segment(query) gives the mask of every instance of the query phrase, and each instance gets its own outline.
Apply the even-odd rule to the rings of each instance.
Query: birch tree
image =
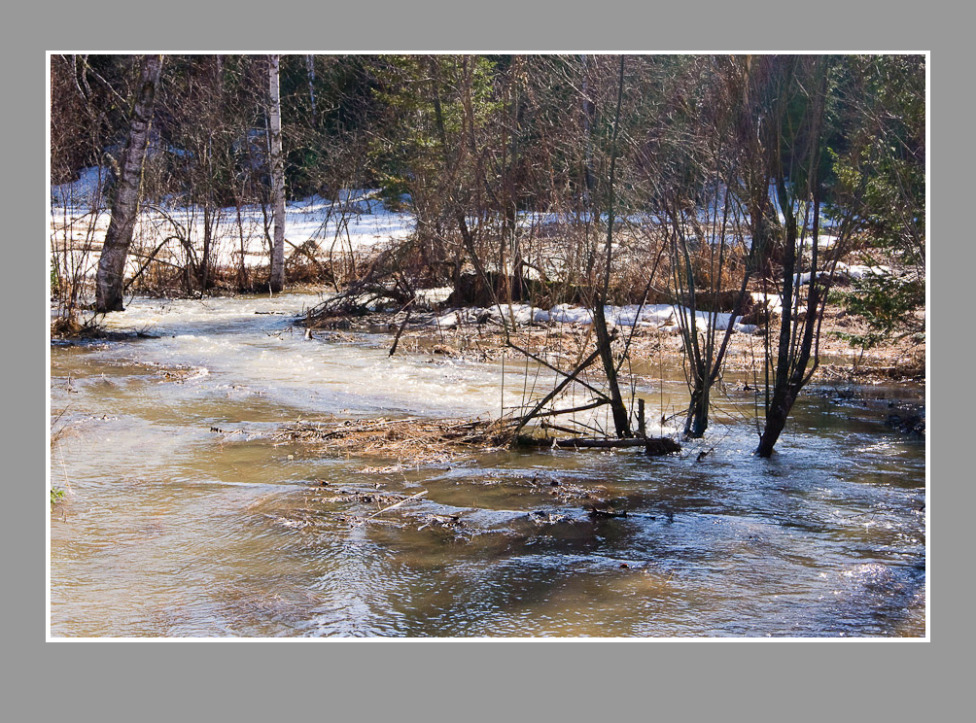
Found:
[[[136,90],[127,139],[118,166],[117,190],[111,211],[111,218],[104,242],[96,275],[96,311],[102,313],[113,311],[123,311],[123,283],[125,262],[131,242],[138,210],[143,166],[149,141],[151,125],[160,78],[163,59],[163,55],[147,55],[142,58],[139,84]]]
[[[271,265],[269,288],[272,293],[280,293],[284,284],[285,197],[284,178],[284,159],[282,143],[280,91],[279,86],[279,75],[280,55],[269,55],[269,158],[271,174],[273,229],[273,242],[271,252]]]

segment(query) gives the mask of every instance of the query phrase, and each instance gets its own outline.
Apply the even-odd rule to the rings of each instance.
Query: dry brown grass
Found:
[[[302,421],[283,427],[274,438],[280,443],[299,441],[307,445],[310,449],[338,456],[370,456],[412,465],[451,462],[481,453],[507,448],[511,441],[510,425],[490,420],[465,421],[454,419],[388,419],[381,418],[355,422],[350,420],[322,422]]]

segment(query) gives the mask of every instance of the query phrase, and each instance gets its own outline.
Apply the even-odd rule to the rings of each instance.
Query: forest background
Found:
[[[392,55],[148,56],[61,54],[51,57],[51,184],[66,219],[55,231],[50,283],[58,305],[57,334],[84,331],[76,313],[88,307],[89,256],[101,240],[100,207],[112,208],[95,282],[95,312],[122,311],[124,292],[206,294],[219,290],[280,292],[288,279],[329,283],[345,296],[310,314],[309,321],[386,305],[414,311],[420,289],[449,286],[448,304],[508,307],[504,328],[516,327],[515,300],[561,313],[568,302],[590,308],[595,348],[560,373],[567,384],[581,383],[612,411],[614,436],[627,439],[644,423],[624,399],[619,380],[634,334],[617,344],[608,304],[673,305],[691,392],[684,435],[701,438],[708,425],[711,389],[719,380],[733,330],[763,334],[764,427],[757,452],[769,457],[798,395],[818,369],[823,324],[828,304],[851,317],[829,333],[865,350],[891,343],[908,344],[919,367],[925,338],[926,69],[924,55]],[[371,198],[414,219],[413,233],[368,259],[335,252],[349,219]],[[292,239],[286,265],[285,206],[303,199],[327,200],[336,238]],[[266,271],[248,266],[245,223],[258,207],[270,265]],[[563,409],[543,409],[548,398],[516,421],[516,432],[536,417],[563,415]],[[607,389],[599,391],[580,377],[590,364],[603,368]],[[228,264],[220,246],[235,223],[239,247]],[[80,184],[89,190],[83,217],[70,212],[78,202],[70,191]],[[154,233],[133,232],[141,211],[155,214]],[[542,357],[507,338],[508,345],[538,362]],[[139,263],[126,274],[127,255]]]

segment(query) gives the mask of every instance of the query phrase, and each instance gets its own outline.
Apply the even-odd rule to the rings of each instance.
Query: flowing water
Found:
[[[299,419],[493,415],[522,396],[522,386],[510,367],[402,351],[389,358],[390,336],[326,334],[309,341],[291,322],[316,296],[284,295],[200,301],[137,300],[107,320],[112,327],[154,337],[51,348],[52,484],[67,490],[50,519],[50,628],[52,637],[222,637],[333,636],[356,637],[922,637],[926,636],[925,445],[883,425],[888,404],[922,390],[872,387],[869,401],[847,401],[813,388],[802,398],[772,460],[757,459],[752,395],[730,378],[705,441],[666,458],[649,458],[633,450],[501,452],[418,468],[386,459],[338,458],[274,439],[279,425]],[[688,395],[676,369],[663,383],[649,372],[638,379],[651,419],[680,408]],[[605,500],[626,517],[593,516],[593,499]],[[374,516],[380,508],[412,495],[401,507]]]

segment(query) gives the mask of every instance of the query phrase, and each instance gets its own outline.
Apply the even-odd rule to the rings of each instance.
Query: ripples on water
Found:
[[[284,315],[259,312],[298,312],[318,299],[287,295],[270,299],[135,303],[109,323],[160,338],[52,348],[51,402],[62,433],[51,455],[52,482],[70,489],[66,501],[51,518],[51,630],[54,637],[273,636],[613,637],[925,636],[925,444],[886,430],[883,406],[840,408],[811,394],[803,398],[773,460],[754,459],[755,426],[719,411],[704,443],[686,445],[682,455],[651,460],[632,452],[495,453],[471,462],[401,469],[387,460],[322,458],[296,445],[274,446],[269,437],[278,423],[325,414],[349,418],[422,414],[472,416],[497,413],[502,372],[498,366],[387,353],[388,338],[363,335],[348,341],[306,341]],[[365,522],[384,502],[424,490],[426,495]],[[628,517],[592,517],[588,509],[595,499],[606,500]],[[646,393],[650,418],[659,413],[660,385]],[[683,406],[681,384],[670,383],[666,405]],[[752,404],[743,393],[729,392],[740,409]]]

